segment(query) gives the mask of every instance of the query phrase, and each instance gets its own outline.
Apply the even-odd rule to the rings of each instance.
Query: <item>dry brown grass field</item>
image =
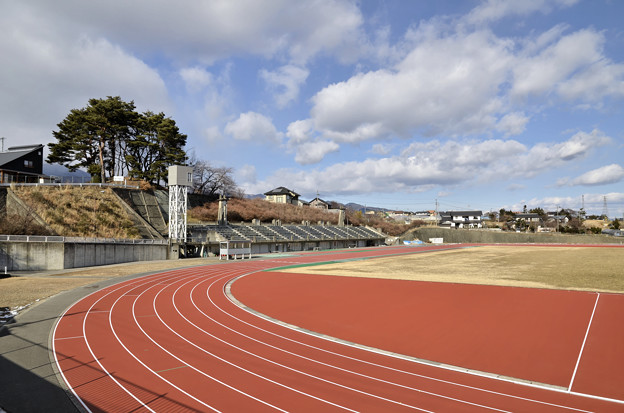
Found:
[[[521,246],[482,246],[451,250],[427,252],[404,256],[397,256],[282,270],[289,272],[342,276],[381,278],[441,282],[563,289],[586,290],[624,293],[624,248],[611,247]]]

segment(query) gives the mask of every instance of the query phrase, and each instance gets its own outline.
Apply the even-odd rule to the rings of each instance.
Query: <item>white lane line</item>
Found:
[[[312,395],[288,386],[282,383],[275,381],[246,369],[232,362],[220,357],[185,338],[164,322],[158,313],[154,304],[154,308],[157,313],[157,315],[163,325],[183,340],[201,351],[238,369],[252,375],[289,390],[311,398],[351,412],[358,412],[346,407]],[[179,315],[196,328],[217,340],[236,348],[246,352],[246,351],[232,345],[201,329],[181,314],[173,301],[174,296],[172,296],[172,303]],[[277,407],[276,407],[243,392],[224,383],[221,383],[241,393],[281,411],[286,411]],[[180,359],[163,348],[163,350],[167,352],[177,359],[200,373],[210,377],[205,373],[197,369],[193,366]],[[159,344],[154,341],[155,344],[162,348]],[[182,287],[181,285],[178,289]]]
[[[143,334],[153,343],[162,350],[180,362],[206,377],[241,394],[275,409],[285,412],[285,411],[274,406],[236,388],[202,371],[178,357],[166,349],[150,336],[140,325],[136,317],[134,317],[135,322]],[[157,310],[155,304],[157,297],[168,287],[163,287],[158,292],[153,299],[152,305],[155,311]],[[133,304],[132,311],[133,317],[136,314],[135,309],[136,302],[138,301],[138,296]],[[201,403],[207,406],[207,405],[183,390],[178,388],[178,389]],[[132,353],[130,353],[142,364],[156,375],[159,375],[144,364]],[[171,330],[171,328],[163,322],[157,312],[157,316],[163,325],[164,325]],[[168,382],[164,377],[159,376],[163,380]],[[211,275],[211,277],[218,276],[219,274]],[[185,284],[191,282],[195,280],[189,280]],[[214,407],[208,406],[210,408],[214,410]],[[173,383],[172,385],[177,388]]]
[[[83,319],[82,328],[85,344],[94,361],[100,366],[101,370],[123,390],[136,400],[140,405],[145,405],[139,400],[127,389],[112,376],[101,363],[99,359],[95,356],[89,344],[88,339],[85,333],[86,323],[89,313],[102,299],[115,292],[136,284],[143,282],[145,277],[142,277],[131,282],[122,282],[117,288],[113,289],[95,301],[87,311]],[[65,375],[59,364],[58,355],[56,348],[56,341],[53,340],[53,351],[56,364],[61,375],[67,386],[87,412],[92,412],[78,394]],[[74,306],[93,295],[94,295],[100,292],[96,291],[78,300],[63,313],[59,318],[54,330],[54,335],[56,335],[56,331],[62,319],[66,313],[73,309]],[[146,284],[153,280],[149,280],[142,285]],[[153,410],[146,406],[147,409],[153,412]]]
[[[358,346],[351,343],[340,341],[336,339],[327,337],[303,330],[295,326],[291,326],[268,317],[251,311],[226,292],[224,291],[229,301],[234,305],[256,318],[260,318],[270,322],[280,327],[288,328],[292,330],[328,341],[352,347],[357,349],[375,353],[414,362],[432,367],[454,371],[465,374],[473,375],[535,388],[542,390],[561,392],[565,392],[565,389],[557,389],[531,383],[527,383],[499,377],[480,375],[475,372],[466,371],[458,368],[456,370],[446,366],[438,366],[418,360],[384,352]],[[218,309],[230,317],[240,322],[267,333],[298,344],[331,354],[378,367],[430,380],[447,384],[511,398],[581,412],[588,412],[585,410],[576,408],[523,397],[468,385],[401,370],[344,355],[310,345],[278,334],[267,330],[238,318],[217,306]],[[607,399],[597,396],[578,393],[571,393],[578,396],[620,403],[621,401],[613,399]],[[253,274],[259,271],[255,271],[238,277],[236,279]],[[228,287],[235,279],[228,281]],[[227,286],[223,286],[225,291]]]
[[[126,351],[129,354],[138,362],[155,376],[174,388],[211,410],[215,412],[220,412],[219,410],[197,398],[189,393],[183,390],[170,381],[166,379],[157,373],[149,367],[142,361],[131,351],[128,348],[122,341],[119,337],[113,325],[112,318],[112,313],[117,303],[123,296],[120,296],[113,304],[111,308],[111,316],[109,316],[109,324],[115,338],[119,343]],[[133,302],[133,316],[134,314],[134,306],[139,297],[138,295]],[[133,317],[136,324],[138,325],[137,317]],[[145,403],[143,406],[151,410]],[[154,287],[154,286],[147,288],[146,291]],[[162,285],[161,283],[156,285]]]
[[[579,354],[575,367],[570,383],[568,387],[567,391],[570,392],[573,385],[578,368],[585,346],[586,342],[593,320],[598,303],[600,297],[600,293],[597,293],[596,300],[593,309],[586,331],[585,335]]]
[[[455,398],[437,393],[403,385],[346,369],[298,354],[267,343],[242,333],[219,322],[211,317],[199,308],[193,299],[192,294],[199,284],[197,284],[189,294],[191,301],[197,310],[213,322],[229,330],[246,338],[266,346],[296,357],[328,367],[351,374],[375,381],[391,385],[440,398],[491,410],[503,412],[507,412],[507,410],[503,410],[489,406],[483,405],[465,400]],[[363,393],[378,398],[409,407],[420,409],[417,407],[411,406],[400,402],[388,399],[373,394]],[[255,353],[249,353],[255,356],[268,361],[276,365],[284,367],[288,369],[292,368],[254,354]],[[208,298],[213,305],[220,310],[223,311],[212,299],[209,295]],[[225,277],[222,277],[211,284],[206,292],[208,292],[213,285]],[[342,388],[343,385],[336,383],[328,382]],[[195,326],[206,334],[210,334],[200,328]],[[325,381],[322,377],[317,379]],[[359,392],[357,389],[351,389]],[[189,321],[192,325],[196,325]]]

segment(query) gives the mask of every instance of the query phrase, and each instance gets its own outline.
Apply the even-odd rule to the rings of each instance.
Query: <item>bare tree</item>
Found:
[[[209,162],[201,160],[193,160],[191,164],[193,168],[193,192],[199,194],[212,195],[223,194],[233,196],[239,196],[241,191],[236,184],[232,176],[233,172],[233,168],[229,167],[214,167]]]

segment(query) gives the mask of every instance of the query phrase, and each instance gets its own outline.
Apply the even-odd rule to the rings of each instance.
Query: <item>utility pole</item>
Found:
[[[605,195],[603,198],[603,209],[602,214],[604,218],[605,221],[609,220],[608,219],[608,213],[607,202],[607,198]]]
[[[4,142],[6,138],[4,137],[0,137],[1,145],[1,152],[4,152]]]

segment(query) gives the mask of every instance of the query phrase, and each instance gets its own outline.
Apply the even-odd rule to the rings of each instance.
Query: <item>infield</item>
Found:
[[[440,251],[430,251],[426,254],[412,254],[399,257],[387,257],[280,270],[286,272],[343,276],[461,283],[542,288],[600,291],[624,293],[624,248],[613,246],[515,246],[483,246]]]

